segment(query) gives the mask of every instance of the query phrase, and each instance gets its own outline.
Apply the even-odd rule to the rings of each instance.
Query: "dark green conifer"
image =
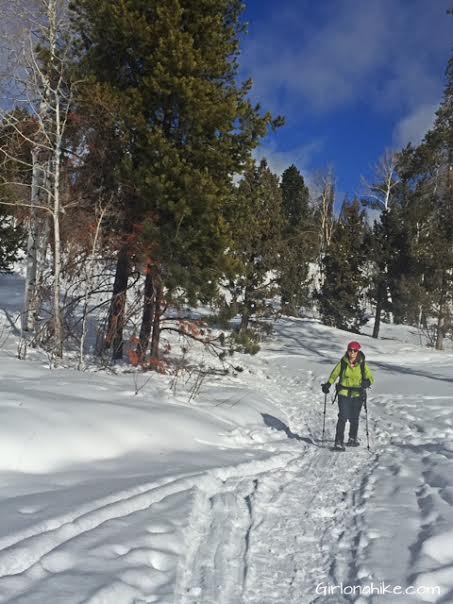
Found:
[[[324,282],[318,295],[319,309],[323,322],[328,325],[342,329],[357,332],[366,321],[363,305],[363,300],[367,279],[365,273],[365,267],[367,256],[364,246],[366,229],[365,214],[358,199],[351,202],[346,200],[343,204],[340,216],[335,225],[331,243],[327,253],[323,259]]]
[[[20,226],[16,224],[14,219],[5,208],[5,206],[0,205],[0,273],[11,272],[13,263],[17,260],[18,253],[24,243],[25,235],[23,230]]]
[[[20,249],[24,245],[25,235],[24,229],[17,220],[17,214],[27,215],[29,211],[23,207],[20,213],[15,205],[29,202],[28,192],[31,178],[30,174],[31,150],[31,145],[28,141],[33,125],[33,119],[23,110],[13,110],[0,125],[0,156],[1,160],[0,171],[0,272],[10,272]],[[15,124],[14,128],[11,123]]]
[[[309,191],[300,172],[295,166],[291,165],[282,175],[281,187],[284,218],[282,263],[280,270],[280,282],[282,311],[286,314],[297,316],[301,307],[308,298],[308,285],[309,263],[316,258],[317,234],[314,227],[313,213],[309,205]]]
[[[228,208],[227,218],[233,227],[233,243],[230,254],[237,272],[230,282],[230,288],[237,312],[241,315],[240,332],[248,331],[251,316],[258,317],[272,313],[271,297],[276,293],[276,271],[280,264],[282,227],[283,221],[281,193],[277,176],[271,172],[265,160],[258,165],[251,164],[240,182],[233,202]]]
[[[153,252],[153,270],[168,300],[173,294],[184,295],[186,303],[209,298],[214,292],[225,261],[224,249],[229,245],[229,232],[223,218],[222,208],[232,193],[232,177],[242,171],[251,151],[270,126],[279,124],[247,99],[251,83],[237,83],[241,5],[238,0],[185,0],[112,2],[108,0],[81,0],[73,4],[75,26],[80,35],[80,68],[88,83],[85,96],[86,103],[91,109],[91,123],[103,133],[95,138],[98,145],[105,139],[111,148],[105,154],[108,164],[101,168],[109,174],[104,180],[112,187],[121,219],[117,230],[129,235],[134,223],[144,223],[143,237]]]
[[[409,202],[406,213],[406,229],[410,233],[411,249],[417,272],[417,278],[411,279],[410,287],[419,308],[418,324],[427,326],[429,316],[434,317],[437,324],[435,338],[435,347],[442,350],[444,338],[452,327],[451,310],[453,298],[453,59],[450,59],[447,69],[447,82],[442,102],[437,112],[434,126],[427,134],[421,144],[415,149],[409,146],[399,156],[399,168],[407,185],[408,191],[406,195]]]

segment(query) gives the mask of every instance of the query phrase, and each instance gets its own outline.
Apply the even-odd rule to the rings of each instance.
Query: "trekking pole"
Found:
[[[369,432],[368,421],[367,402],[367,394],[365,389],[364,391],[364,404],[366,420],[366,428],[367,446],[367,450],[370,451]]]
[[[336,384],[335,389],[335,394],[331,402],[333,406],[338,396],[339,391],[340,389],[340,385],[338,384]]]
[[[325,430],[326,414],[327,398],[328,394],[326,392],[325,395],[324,403],[323,420],[322,439],[322,447],[324,447]]]

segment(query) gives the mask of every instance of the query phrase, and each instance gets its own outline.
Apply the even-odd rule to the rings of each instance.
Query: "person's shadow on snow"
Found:
[[[263,420],[266,426],[270,427],[277,430],[284,432],[289,439],[294,439],[308,443],[313,445],[313,442],[311,438],[301,436],[292,432],[286,424],[279,419],[275,417],[268,414],[262,413]]]

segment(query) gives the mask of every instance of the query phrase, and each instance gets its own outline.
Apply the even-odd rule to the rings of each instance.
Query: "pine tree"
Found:
[[[392,248],[390,240],[390,227],[393,217],[394,196],[398,183],[396,167],[397,159],[396,153],[388,149],[379,161],[375,169],[376,182],[368,186],[369,191],[362,201],[367,206],[381,211],[380,219],[374,230],[374,247],[376,269],[372,278],[373,284],[371,292],[375,302],[375,317],[373,331],[373,337],[378,338],[380,329],[381,315],[383,309],[390,310],[392,302],[390,288],[391,278],[389,272],[389,264],[392,260],[394,254],[398,254],[398,248]]]
[[[17,203],[29,201],[28,191],[30,183],[30,176],[28,168],[31,157],[31,145],[28,141],[31,128],[30,123],[32,118],[23,110],[14,110],[0,123],[0,155],[2,159],[0,166],[0,272],[10,272],[12,264],[16,261],[18,252],[23,246],[25,237],[24,228],[17,219],[18,210]],[[13,122],[17,127],[11,127]]]
[[[438,290],[438,309],[437,326],[436,349],[443,349],[443,340],[447,333],[452,328],[451,306],[453,299],[453,56],[448,63],[447,72],[447,83],[442,103],[437,113],[436,121],[432,131],[427,134],[424,141],[427,149],[431,152],[437,169],[435,194],[436,202],[435,225],[437,246],[441,248],[443,253],[437,254],[439,283]]]
[[[435,316],[437,323],[435,345],[437,349],[443,349],[443,340],[452,326],[451,318],[451,307],[453,299],[453,58],[449,61],[446,73],[447,81],[442,102],[436,114],[435,124],[418,147],[413,150],[410,146],[402,152],[399,159],[400,167],[410,190],[410,204],[407,224],[412,233],[412,250],[418,269],[417,297],[420,308],[420,322],[427,322],[428,315]]]
[[[309,192],[303,177],[294,164],[293,164],[283,172],[281,180],[281,185],[283,209],[284,215],[289,228],[296,229],[305,223],[309,218],[310,213],[309,204]]]
[[[429,296],[426,288],[428,267],[432,244],[429,236],[432,211],[431,203],[421,191],[424,187],[419,188],[421,179],[414,188],[409,174],[411,169],[409,166],[413,163],[414,151],[410,145],[397,157],[397,170],[399,177],[399,182],[392,200],[391,212],[386,216],[389,252],[387,256],[388,290],[391,295],[391,309],[395,322],[419,326],[426,321],[426,317],[429,312]],[[381,251],[377,249],[371,253],[379,266]],[[382,267],[377,269],[382,273]]]
[[[359,201],[356,199],[350,203],[347,199],[343,204],[340,216],[334,227],[333,235],[327,253],[323,259],[324,281],[318,295],[319,309],[323,322],[328,325],[342,329],[357,332],[366,321],[362,300],[367,281],[365,274],[365,267],[367,256],[364,247],[366,228],[365,213]]]
[[[272,311],[270,300],[276,290],[276,270],[280,263],[282,226],[283,222],[281,193],[277,176],[271,172],[265,160],[258,165],[252,163],[239,184],[235,198],[229,208],[226,217],[234,227],[232,248],[229,254],[236,269],[236,274],[230,281],[230,288],[237,312],[241,315],[240,332],[244,333],[248,330],[251,316],[258,318]]]
[[[307,291],[309,267],[309,262],[315,260],[317,249],[317,234],[314,227],[313,213],[309,205],[309,192],[302,176],[296,166],[292,165],[283,172],[280,186],[282,194],[283,210],[285,219],[283,230],[284,249],[282,253],[282,264],[280,270],[281,305],[284,313],[297,316],[300,308],[307,299],[308,295]]]
[[[24,241],[24,231],[19,225],[15,224],[14,218],[0,205],[0,273],[11,272],[13,263],[17,260],[19,250],[23,247]]]
[[[369,295],[375,306],[375,318],[373,330],[373,337],[377,338],[379,334],[381,318],[383,312],[391,315],[396,322],[402,322],[405,316],[404,301],[404,294],[402,287],[404,277],[411,274],[412,263],[406,231],[402,222],[401,212],[397,202],[393,200],[391,210],[385,209],[381,212],[379,219],[374,222],[372,231],[369,235],[367,247],[369,251],[371,270]]]
[[[91,123],[107,134],[95,137],[99,145],[104,138],[111,147],[112,161],[104,169],[109,173],[105,179],[113,191],[122,222],[116,228],[128,235],[136,222],[144,223],[143,236],[153,251],[153,272],[158,291],[169,300],[175,292],[183,292],[189,302],[212,296],[224,262],[224,251],[229,241],[229,234],[222,217],[222,207],[231,195],[233,175],[242,171],[246,160],[269,126],[279,124],[247,100],[250,84],[237,85],[241,3],[236,0],[171,0],[167,2],[132,0],[126,3],[113,3],[108,0],[82,0],[73,5],[76,26],[80,36],[80,68],[91,84],[86,89],[86,103],[91,106]],[[124,276],[114,294],[117,298],[125,291],[127,280]],[[126,260],[132,254],[126,250],[122,255],[125,275],[127,271]],[[96,119],[101,107],[106,118],[102,124]],[[163,300],[155,300],[154,312],[158,313]],[[116,315],[116,325],[121,325],[120,308]]]

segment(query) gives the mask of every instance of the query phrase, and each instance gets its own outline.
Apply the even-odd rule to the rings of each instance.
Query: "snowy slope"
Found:
[[[260,355],[237,357],[245,372],[205,380],[195,401],[181,383],[173,393],[171,378],[153,374],[136,397],[132,374],[81,373],[67,369],[49,370],[38,353],[25,362],[15,359],[14,318],[20,305],[20,282],[13,277],[1,278],[0,306],[3,310],[5,327],[0,354],[0,475],[0,602],[35,604],[136,604],[142,602],[194,604],[277,604],[415,602],[453,602],[453,355],[419,347],[417,334],[406,328],[384,326],[382,341],[359,337],[377,380],[369,398],[370,453],[365,446],[337,455],[321,444],[323,397],[319,386],[342,353],[351,335],[325,327],[312,320],[280,320]],[[327,434],[330,445],[335,427],[336,407],[327,405]],[[363,445],[366,441],[363,417],[360,432]],[[412,593],[389,593],[399,587]]]

